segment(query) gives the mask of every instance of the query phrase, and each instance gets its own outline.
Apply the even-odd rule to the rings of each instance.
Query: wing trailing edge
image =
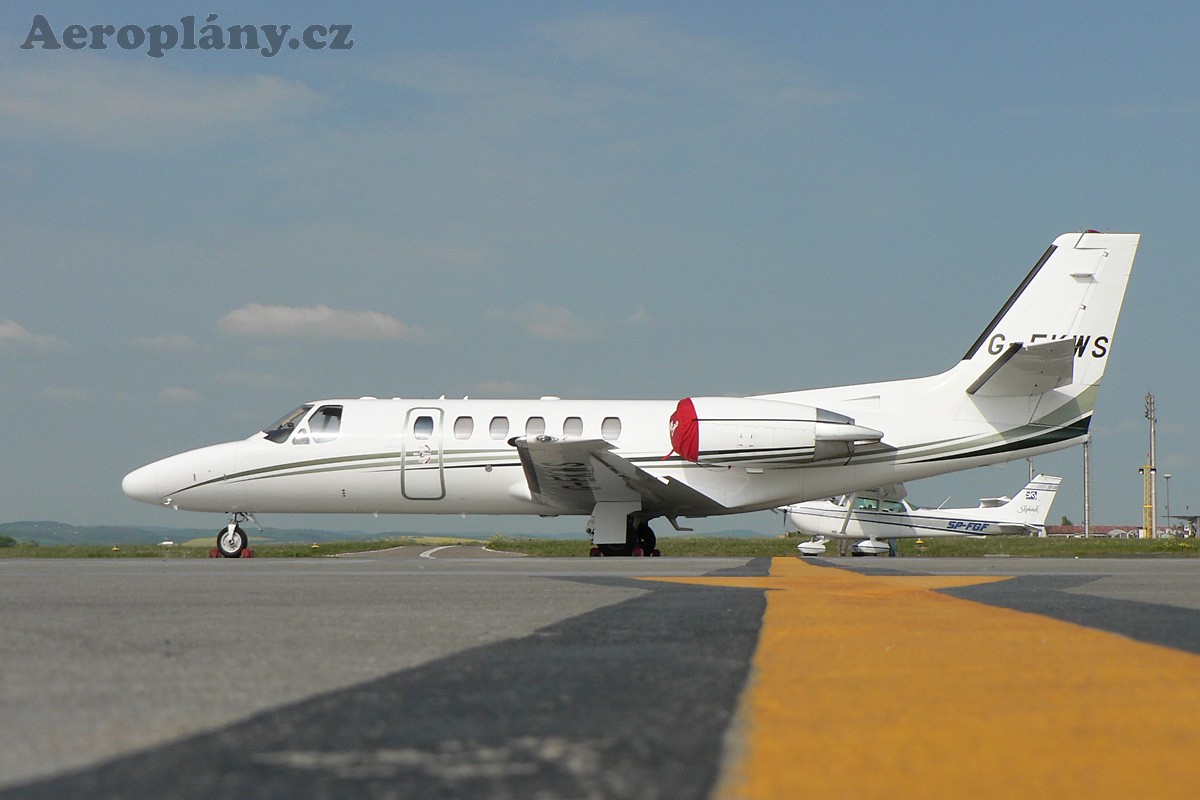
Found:
[[[565,440],[542,436],[513,438],[510,442],[518,451],[531,497],[559,513],[574,514],[591,514],[599,503],[639,503],[643,511],[672,516],[705,516],[727,512],[726,507],[706,495],[671,477],[659,479],[630,460],[616,454],[611,443],[601,439]]]

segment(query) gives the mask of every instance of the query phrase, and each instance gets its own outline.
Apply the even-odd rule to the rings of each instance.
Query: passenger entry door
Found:
[[[408,499],[421,500],[436,500],[445,497],[442,444],[443,410],[435,408],[412,408],[407,413],[404,429],[401,486],[403,496]]]

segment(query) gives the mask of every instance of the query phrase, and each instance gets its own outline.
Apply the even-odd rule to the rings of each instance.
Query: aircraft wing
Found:
[[[994,530],[988,530],[988,535],[1019,535],[1034,536],[1038,534],[1043,528],[1039,526],[1028,525],[1020,523],[996,522],[991,523]]]
[[[878,496],[881,500],[890,500],[899,501],[907,498],[907,492],[903,483],[880,486],[877,490]],[[860,492],[859,495],[875,496],[875,492]]]
[[[613,444],[601,439],[562,440],[544,436],[532,438],[519,437],[510,441],[518,449],[531,497],[563,514],[590,514],[598,502],[641,501],[644,510],[667,516],[706,516],[727,510],[720,503],[673,478],[661,479],[644,470],[628,459],[613,453]]]

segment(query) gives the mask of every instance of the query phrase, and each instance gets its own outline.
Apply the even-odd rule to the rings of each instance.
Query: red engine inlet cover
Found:
[[[696,412],[691,398],[684,398],[677,404],[677,408],[670,418],[670,439],[673,450],[684,459],[694,462],[698,462],[699,452],[699,427]]]

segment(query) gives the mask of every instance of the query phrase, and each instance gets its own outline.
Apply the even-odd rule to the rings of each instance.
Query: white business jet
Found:
[[[123,480],[123,491],[135,500],[180,509],[226,513],[230,521],[218,535],[218,548],[227,557],[240,556],[248,541],[240,523],[263,512],[588,515],[594,553],[614,555],[652,554],[657,542],[648,522],[662,516],[679,530],[679,519],[750,512],[1047,453],[1080,443],[1086,438],[1140,235],[1087,232],[1059,236],[960,360],[948,371],[922,378],[742,397],[689,397],[676,401],[421,399],[332,399],[309,402],[248,438],[181,453],[132,471]],[[981,275],[974,274],[969,289],[978,292]]]
[[[826,544],[832,539],[849,541],[852,555],[896,554],[896,539],[956,536],[979,536],[1003,534],[1040,535],[1061,481],[1060,477],[1038,474],[1014,497],[984,498],[973,508],[916,508],[906,501],[904,487],[900,485],[856,492],[829,499],[796,503],[783,509],[789,528],[815,538],[796,546],[801,555],[819,555],[824,553]]]

